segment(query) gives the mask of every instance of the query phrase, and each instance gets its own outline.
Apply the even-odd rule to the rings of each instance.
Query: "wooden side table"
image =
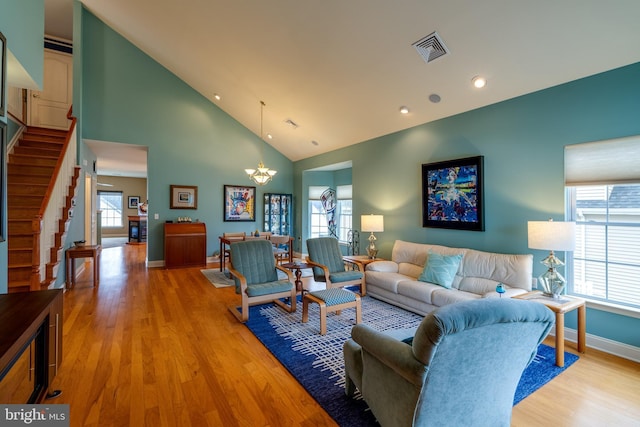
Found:
[[[585,300],[580,298],[564,295],[559,299],[545,296],[540,290],[527,293],[512,298],[529,300],[541,303],[545,305],[555,313],[555,329],[556,365],[560,367],[564,367],[564,314],[577,308],[578,321],[577,328],[577,348],[579,352],[584,353],[586,348],[586,307]]]
[[[304,294],[303,284],[301,278],[302,273],[301,270],[304,269],[312,268],[313,266],[309,264],[302,262],[297,263],[293,262],[288,262],[290,263],[285,263],[280,266],[294,271],[295,277],[295,281],[296,291]]]
[[[88,245],[86,246],[75,246],[66,250],[66,285],[67,289],[75,286],[75,260],[78,258],[92,258],[93,262],[93,286],[99,285],[99,261],[101,250],[101,245]]]

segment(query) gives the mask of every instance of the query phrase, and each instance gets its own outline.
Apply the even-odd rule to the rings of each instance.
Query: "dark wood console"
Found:
[[[62,361],[63,289],[5,294],[0,296],[0,403],[40,403],[47,395],[54,396],[60,393],[49,389]]]
[[[198,223],[164,223],[164,259],[166,268],[199,267],[206,267],[206,227],[204,223],[196,222]]]

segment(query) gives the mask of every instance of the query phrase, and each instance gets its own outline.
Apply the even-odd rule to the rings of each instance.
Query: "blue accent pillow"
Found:
[[[418,279],[420,281],[432,283],[436,284],[448,289],[452,287],[453,282],[463,256],[462,254],[448,256],[430,252],[428,256],[427,263]]]

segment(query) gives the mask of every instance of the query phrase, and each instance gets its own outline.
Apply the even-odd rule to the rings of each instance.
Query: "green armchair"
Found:
[[[353,261],[348,261],[343,258],[337,239],[332,237],[321,237],[319,238],[312,238],[307,240],[308,256],[306,262],[313,266],[314,280],[318,282],[325,282],[327,289],[334,288],[358,285],[360,289],[360,296],[366,296],[366,287],[363,264]],[[358,270],[348,270],[345,265],[345,262],[358,266]]]
[[[536,302],[512,299],[482,299],[451,304],[437,309],[427,315],[416,330],[391,333],[378,332],[363,324],[352,327],[352,338],[344,344],[346,394],[351,397],[357,388],[381,426],[487,426],[494,427],[510,425],[514,395],[522,373],[535,356],[539,345],[554,324],[554,315],[548,308]]]
[[[292,273],[288,270],[276,265],[271,243],[265,238],[235,242],[230,245],[231,253],[231,264],[229,271],[235,282],[236,292],[241,295],[241,310],[236,306],[230,306],[229,309],[239,321],[246,322],[249,317],[249,306],[272,301],[288,312],[296,312],[296,290]],[[278,269],[287,275],[287,279],[280,280],[278,276]],[[288,298],[290,305],[286,305],[281,299]]]

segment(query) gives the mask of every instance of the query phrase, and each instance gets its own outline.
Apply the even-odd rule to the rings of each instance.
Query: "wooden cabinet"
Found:
[[[42,401],[48,392],[52,393],[49,388],[57,373],[62,357],[63,293],[62,289],[16,293],[0,295],[0,403],[37,403]]]
[[[147,241],[147,216],[128,216],[129,224],[128,242],[131,244],[136,244],[143,243]]]
[[[164,259],[166,268],[197,267],[206,267],[206,227],[204,223],[164,223]]]

